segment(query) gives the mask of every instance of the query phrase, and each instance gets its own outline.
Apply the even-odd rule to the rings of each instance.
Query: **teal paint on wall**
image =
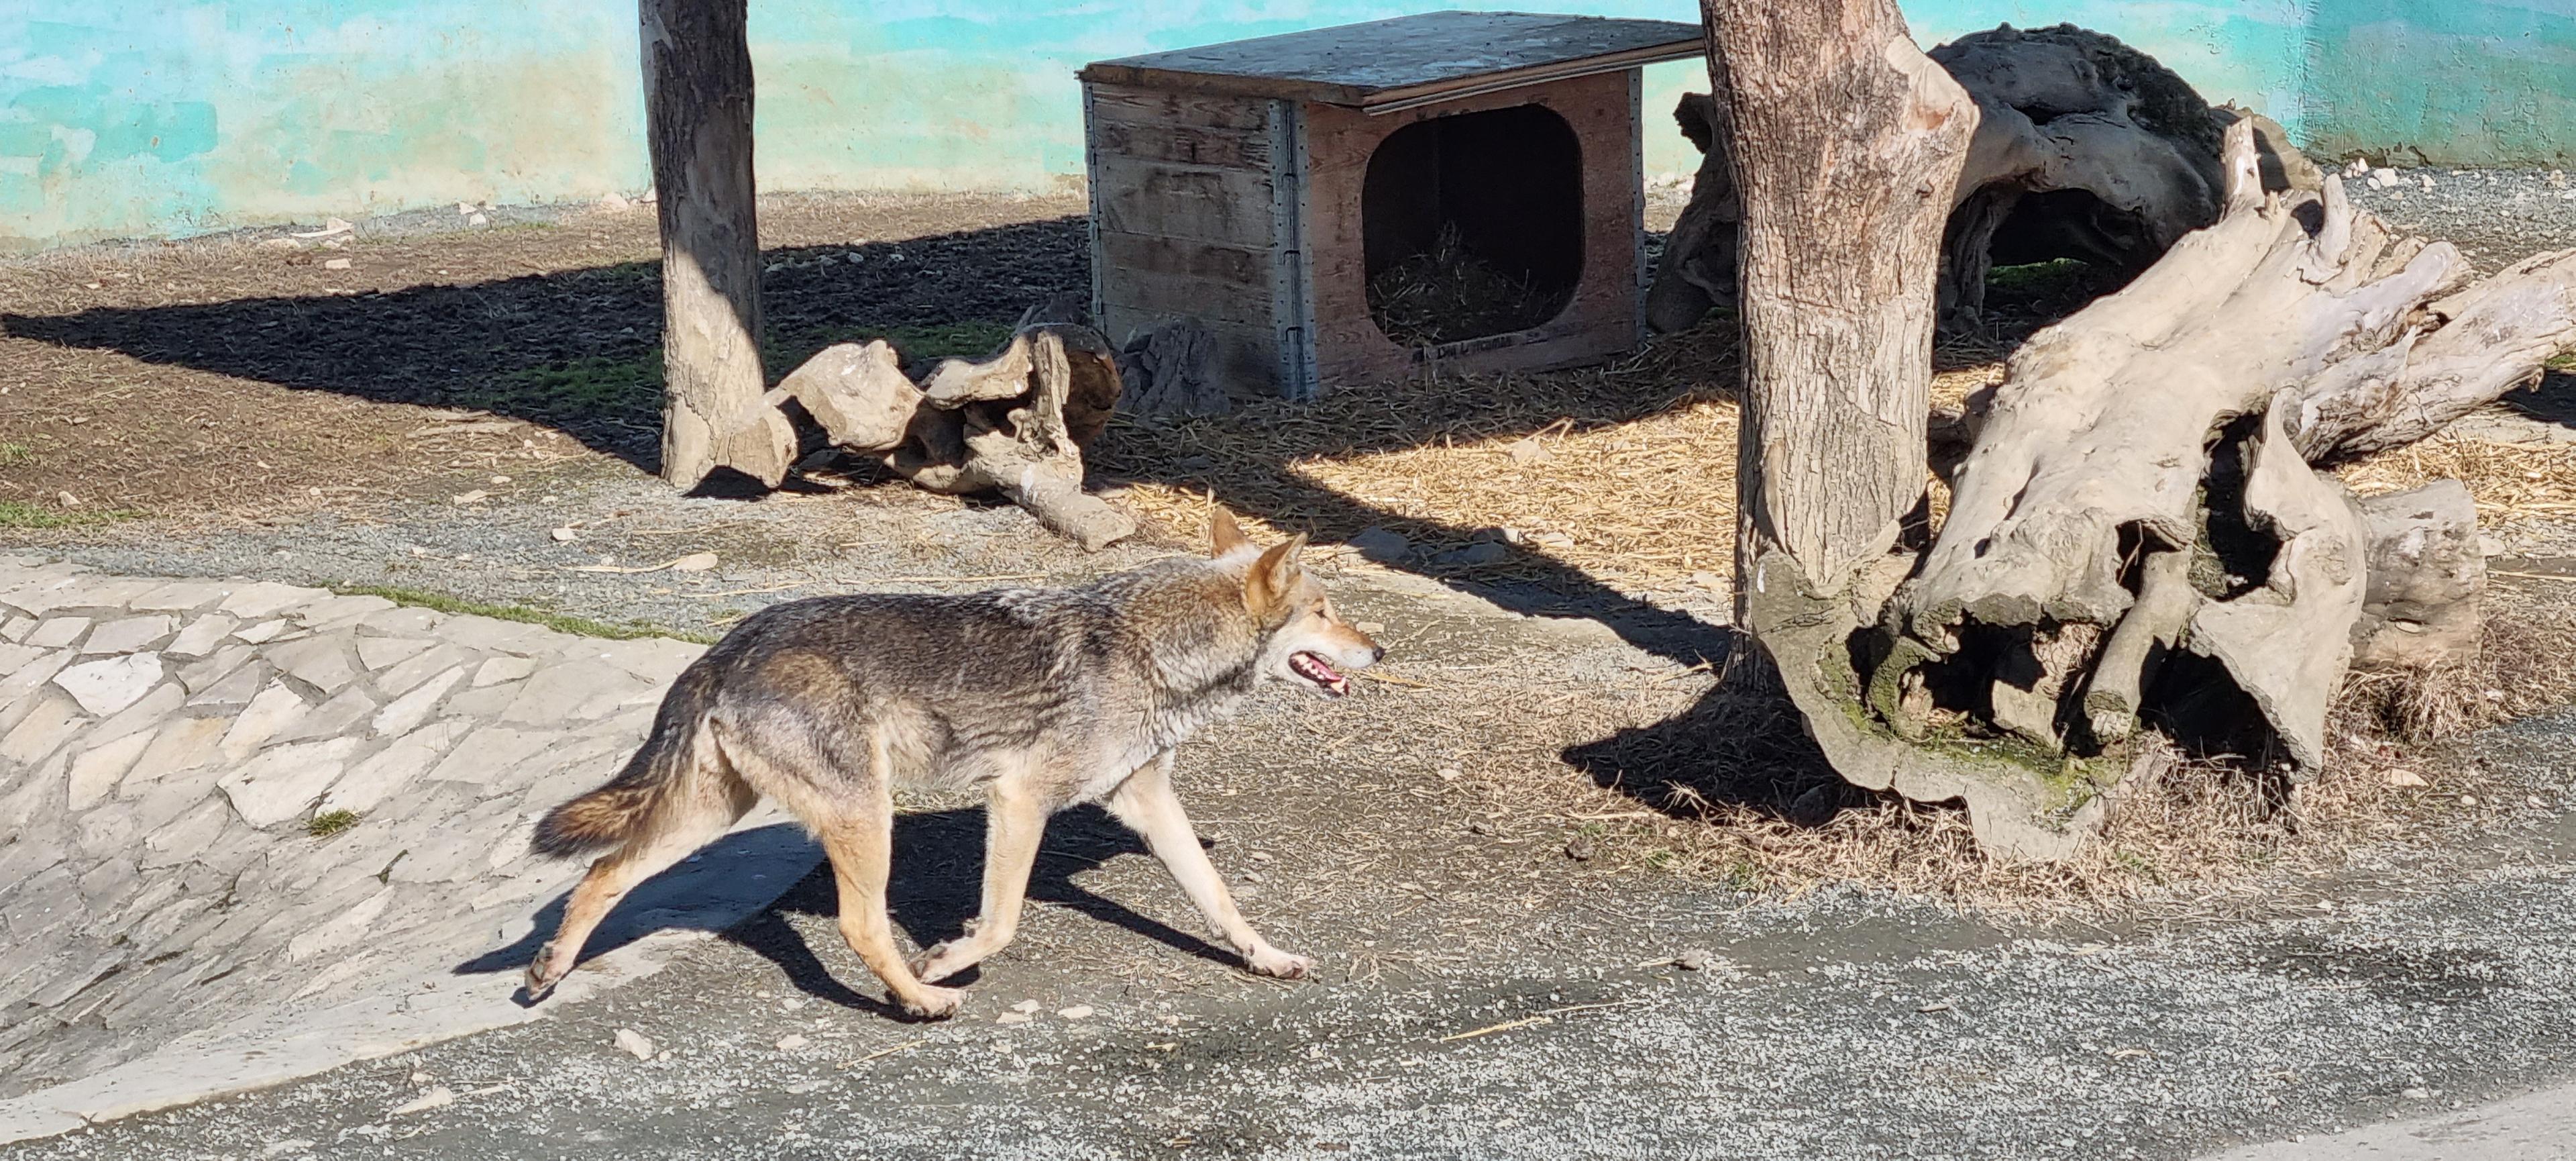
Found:
[[[2563,163],[2576,160],[2576,3],[2566,0],[2512,0],[2443,4],[2393,0],[2321,0],[2310,27],[2302,124],[2317,147],[2330,154],[2357,152],[2442,164],[2477,164],[2494,157]]]
[[[392,211],[462,201],[584,200],[646,186],[634,0],[12,0],[26,19],[0,26],[0,250]],[[765,189],[1070,189],[1083,171],[1077,69],[1089,60],[1397,15],[1436,6],[1363,0],[981,0],[751,0],[753,50],[759,75],[757,171]],[[1922,44],[2001,24],[2084,23],[2155,54],[2214,100],[2234,100],[2272,115],[2331,154],[2406,146],[2439,163],[2556,160],[2576,151],[2576,16],[2569,0],[1912,0],[1904,6]],[[1645,90],[1647,171],[1690,172],[1698,159],[1668,119],[1681,92],[1707,88],[1702,65],[1683,61],[1648,69]],[[1606,15],[1695,21],[1689,0],[1591,0],[1571,8]]]

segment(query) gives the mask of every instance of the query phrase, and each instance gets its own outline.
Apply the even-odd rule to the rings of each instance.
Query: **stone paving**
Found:
[[[614,641],[269,582],[120,577],[33,558],[0,556],[0,1141],[62,1130],[95,1120],[275,1081],[530,1015],[511,1001],[519,968],[583,866],[537,859],[526,848],[533,823],[550,806],[606,779],[643,738],[665,686],[703,647],[665,639]],[[803,838],[765,814],[624,908],[599,948],[657,930],[719,930],[791,886],[816,857]],[[611,979],[652,970],[668,935],[628,947],[575,977],[574,1001]]]

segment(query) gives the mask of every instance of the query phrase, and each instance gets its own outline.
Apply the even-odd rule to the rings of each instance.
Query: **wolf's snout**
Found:
[[[1372,644],[1370,651],[1370,662],[1373,664],[1383,659],[1386,653],[1385,648],[1381,645]]]

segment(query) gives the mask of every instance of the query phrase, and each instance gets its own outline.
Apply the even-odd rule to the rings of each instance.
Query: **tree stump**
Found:
[[[2248,117],[2258,126],[2270,189],[2316,189],[2322,176],[2291,147],[2277,125],[2237,110],[2211,107],[2176,74],[2108,35],[2064,25],[2026,31],[2004,26],[1935,48],[1930,54],[1975,101],[1980,114],[1945,228],[1937,309],[1944,324],[1965,325],[1978,320],[1990,267],[2072,257],[2130,276],[2152,263],[2179,237],[2216,219],[2222,183],[2218,140],[2227,125]],[[1649,325],[1667,332],[1694,326],[1712,308],[1734,305],[1735,232],[1743,211],[1725,145],[1724,110],[1709,97],[1691,94],[1675,110],[1683,133],[1705,153],[1690,200],[1669,235],[1648,296]]]
[[[919,385],[903,374],[895,350],[883,341],[829,347],[782,381],[766,400],[774,411],[791,399],[820,425],[834,444],[880,461],[918,487],[945,494],[998,493],[1027,510],[1045,526],[1095,551],[1134,532],[1134,520],[1083,490],[1083,450],[1105,430],[1122,394],[1117,357],[1098,333],[1079,326],[1042,322],[1019,330],[997,353],[983,360],[943,359]]]
[[[2324,714],[2353,655],[2380,652],[2369,616],[2454,651],[2476,589],[2474,512],[2439,494],[2357,504],[2310,461],[2421,437],[2438,421],[2537,377],[2544,359],[2576,343],[2576,250],[2535,258],[2461,291],[2468,268],[2450,245],[2396,238],[2327,178],[2320,193],[2266,191],[2254,124],[2239,121],[2225,135],[2225,210],[2213,225],[2184,237],[2129,286],[2032,337],[2011,359],[2006,380],[1971,402],[1972,441],[1934,544],[1883,606],[1877,628],[1816,638],[1808,662],[1783,675],[1828,756],[1851,780],[1924,800],[1965,799],[1981,842],[2003,853],[2049,857],[2071,852],[2126,769],[2124,743],[2143,720],[2225,751],[2303,772],[2324,760]]]
[[[774,488],[783,481],[797,451],[793,429],[774,408],[765,406],[760,351],[760,273],[752,160],[753,84],[745,0],[639,0],[648,135],[663,258],[665,408],[662,448],[662,476],[676,488],[694,488],[718,467],[731,468]]]

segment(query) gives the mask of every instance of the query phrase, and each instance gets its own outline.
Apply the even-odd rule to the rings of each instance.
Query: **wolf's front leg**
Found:
[[[1166,751],[1125,780],[1110,796],[1106,805],[1114,815],[1141,835],[1215,931],[1244,957],[1249,969],[1259,974],[1289,979],[1303,978],[1312,968],[1312,959],[1273,948],[1241,915],[1222,879],[1202,848],[1171,786],[1172,752]]]

